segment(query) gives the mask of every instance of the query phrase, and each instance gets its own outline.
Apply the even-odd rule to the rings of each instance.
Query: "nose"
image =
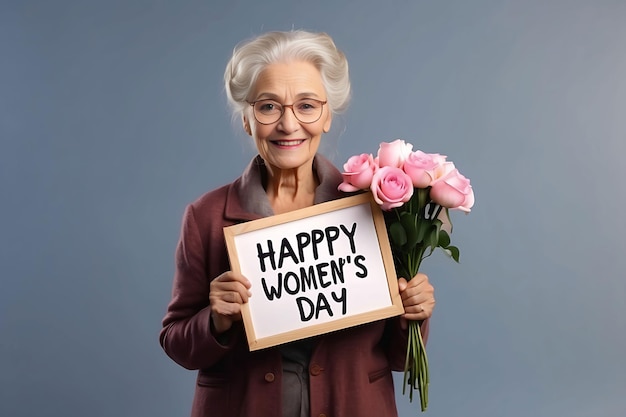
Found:
[[[295,116],[295,111],[294,113],[293,105],[285,105],[283,113],[280,119],[277,127],[282,130],[286,132],[292,132],[298,129],[299,125],[299,122]]]

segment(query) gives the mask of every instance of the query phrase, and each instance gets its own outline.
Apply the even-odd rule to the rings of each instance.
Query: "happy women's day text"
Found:
[[[313,318],[318,319],[321,312],[325,311],[328,316],[333,317],[334,312],[328,297],[321,291],[308,297],[305,293],[345,283],[344,267],[351,264],[357,268],[353,275],[364,280],[367,276],[367,269],[364,263],[366,258],[362,255],[356,255],[356,248],[355,237],[357,224],[353,223],[350,228],[343,225],[326,227],[296,234],[293,244],[286,236],[281,240],[279,247],[275,247],[272,240],[267,240],[265,244],[257,243],[256,247],[260,270],[265,273],[268,269],[268,265],[273,272],[280,270],[286,263],[297,265],[307,262],[307,266],[301,266],[295,271],[277,272],[271,285],[265,277],[260,278],[265,297],[270,301],[281,298],[285,294],[292,296],[300,294],[295,300],[297,304],[301,321],[306,322]],[[311,256],[315,262],[319,260],[321,252],[327,253],[331,257],[335,255],[337,244],[346,243],[345,238],[350,247],[350,254],[325,261],[313,263],[308,262]],[[345,287],[330,291],[330,299],[341,306],[341,315],[347,315],[347,292]]]

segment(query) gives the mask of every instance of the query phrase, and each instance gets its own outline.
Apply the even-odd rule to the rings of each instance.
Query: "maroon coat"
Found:
[[[228,331],[226,344],[221,344],[215,337],[210,326],[209,285],[211,280],[230,268],[222,227],[270,215],[271,208],[262,186],[263,161],[257,156],[237,181],[205,194],[186,208],[180,238],[176,253],[176,272],[173,285],[173,292],[160,335],[160,342],[168,356],[186,369],[199,369],[192,411],[192,417],[252,417],[267,416],[280,417],[282,400],[281,380],[282,374],[281,354],[276,347],[250,352],[241,321]],[[399,328],[399,320],[394,318],[327,334],[319,337],[311,355],[309,370],[311,416],[344,417],[397,416],[391,370],[403,370],[406,348],[407,333]],[[344,196],[337,189],[342,176],[324,157],[316,156],[314,167],[320,181],[315,198],[316,204]],[[427,322],[423,325],[424,337],[427,333]]]

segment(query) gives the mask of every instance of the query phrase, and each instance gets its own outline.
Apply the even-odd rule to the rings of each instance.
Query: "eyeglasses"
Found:
[[[275,123],[280,120],[284,113],[286,108],[290,107],[293,111],[294,115],[299,122],[307,124],[313,123],[317,121],[321,118],[323,111],[323,105],[328,102],[314,99],[306,98],[297,101],[290,105],[282,104],[274,100],[268,99],[264,99],[249,103],[253,108],[254,117],[260,124],[267,125]]]

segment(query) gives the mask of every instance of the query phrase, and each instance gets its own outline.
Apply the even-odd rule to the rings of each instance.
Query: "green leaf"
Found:
[[[450,244],[451,243],[449,234],[444,230],[440,230],[439,234],[438,245],[443,248],[447,248]]]
[[[418,204],[417,213],[421,213],[421,212],[427,203],[429,199],[429,193],[430,187],[423,189],[420,188],[416,189]]]
[[[417,242],[424,242],[425,240],[426,235],[429,230],[430,226],[430,223],[422,220],[423,221],[418,221],[417,228]]]
[[[451,246],[451,245],[446,248],[446,251],[449,251],[450,256],[458,263],[459,263],[459,259],[460,253],[459,249],[455,246]]]
[[[438,245],[439,237],[439,233],[441,225],[441,222],[437,221],[433,221],[429,226],[428,231],[426,235],[424,240],[425,246],[430,247],[432,252]]]
[[[400,222],[403,228],[406,235],[406,241],[404,245],[408,249],[412,248],[419,242],[418,237],[418,231],[415,220],[415,217],[409,213],[403,212],[400,218]]]
[[[402,225],[398,222],[394,222],[389,225],[389,234],[391,238],[392,243],[396,246],[400,247],[406,244],[407,240],[407,236],[405,230]]]
[[[429,229],[426,235],[425,235],[423,243],[424,243],[424,248],[428,251],[426,255],[426,256],[430,256],[433,252],[436,247],[436,230],[432,228],[429,228]]]
[[[439,220],[437,219],[432,222],[433,235],[432,236],[432,242],[431,247],[432,245],[433,249],[437,247],[439,244],[439,236],[441,229],[442,224],[444,224]]]

